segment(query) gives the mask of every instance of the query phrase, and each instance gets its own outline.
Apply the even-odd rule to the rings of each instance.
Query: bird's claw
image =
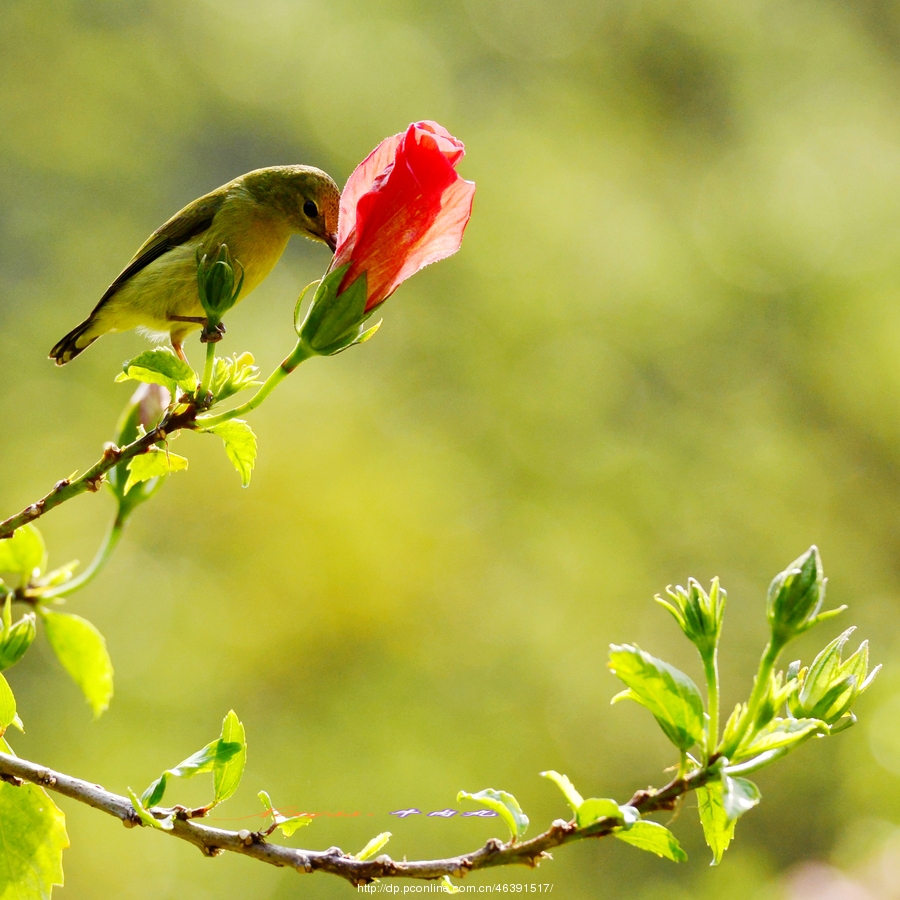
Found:
[[[207,325],[200,334],[200,341],[203,343],[216,343],[222,340],[226,332],[226,328],[223,322],[211,328]]]

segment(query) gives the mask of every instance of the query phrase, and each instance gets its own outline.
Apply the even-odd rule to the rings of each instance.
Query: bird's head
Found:
[[[243,177],[247,188],[259,202],[276,208],[285,216],[292,231],[325,243],[334,251],[336,244],[340,192],[334,180],[322,170],[307,166],[295,165],[272,167],[254,171]]]

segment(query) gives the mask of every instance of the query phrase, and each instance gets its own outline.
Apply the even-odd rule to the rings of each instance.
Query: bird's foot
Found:
[[[211,328],[207,323],[200,335],[200,341],[203,343],[216,343],[222,340],[226,332],[226,328],[223,322]]]

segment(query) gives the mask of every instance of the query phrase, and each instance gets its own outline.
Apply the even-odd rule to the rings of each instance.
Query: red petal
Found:
[[[456,253],[461,245],[464,231],[471,215],[475,189],[475,183],[460,178],[444,192],[441,201],[441,210],[428,231],[422,236],[416,249],[410,253],[395,280],[395,287],[424,267]]]
[[[331,267],[336,268],[352,259],[352,263],[342,282],[342,290],[364,272],[367,276],[368,310],[384,301],[400,283],[425,265],[450,255],[458,249],[471,209],[475,185],[461,179],[453,168],[465,152],[463,145],[438,124],[426,121],[410,125],[406,133],[384,141],[352,175],[344,192],[348,197],[348,212],[344,214],[344,195],[338,249]],[[350,199],[352,195],[355,208],[351,226]],[[368,184],[370,189],[360,194],[360,188]],[[394,148],[393,158],[385,151]]]
[[[376,178],[392,165],[397,149],[405,133],[399,133],[384,140],[360,163],[350,176],[341,195],[337,238],[338,248],[346,240],[356,223],[356,208],[358,200],[371,189]]]

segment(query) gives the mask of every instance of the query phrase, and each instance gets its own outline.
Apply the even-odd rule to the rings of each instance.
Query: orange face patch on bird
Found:
[[[266,278],[281,256],[292,234],[301,234],[335,249],[340,192],[332,178],[317,168],[296,165],[272,167],[252,171],[192,202],[153,233],[106,291],[89,317],[53,346],[49,356],[59,365],[65,364],[106,333],[142,327],[155,335],[168,335],[176,353],[184,360],[182,345],[187,334],[203,327],[205,319],[197,288],[197,257],[206,253],[215,254],[223,243],[243,270],[244,280],[238,300],[242,299]]]

